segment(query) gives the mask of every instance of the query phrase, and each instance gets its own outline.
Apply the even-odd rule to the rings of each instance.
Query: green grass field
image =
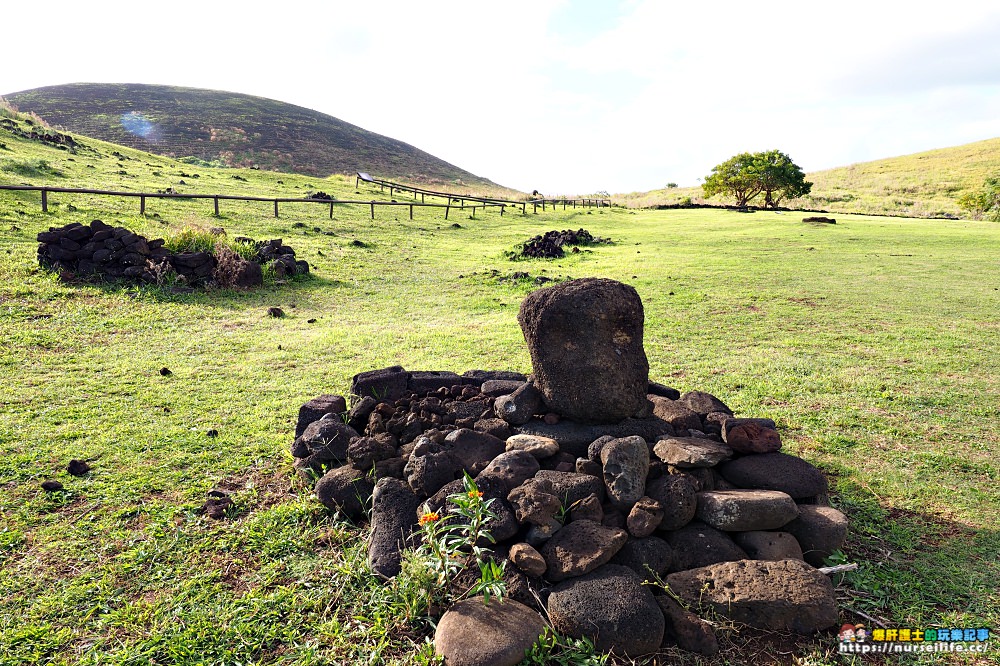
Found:
[[[268,204],[224,203],[221,219],[211,217],[211,202],[152,201],[142,219],[135,201],[52,194],[49,214],[41,214],[37,193],[0,194],[0,664],[425,664],[428,624],[404,622],[365,570],[365,531],[328,513],[293,476],[288,450],[299,404],[320,393],[346,393],[353,373],[393,364],[427,370],[531,369],[515,315],[533,280],[497,281],[516,271],[555,277],[603,276],[632,284],[646,304],[645,345],[653,378],[681,389],[716,393],[739,414],[775,418],[788,450],[818,464],[832,476],[833,501],[853,522],[845,555],[861,568],[836,579],[842,620],[902,626],[1000,626],[998,480],[1000,365],[1000,226],[985,223],[838,215],[838,225],[808,225],[797,214],[614,210],[518,215],[418,212],[417,219],[359,208],[328,217],[325,207],[290,203],[275,220]],[[35,264],[36,234],[50,226],[97,218],[157,236],[189,225],[222,226],[232,235],[283,239],[314,267],[314,277],[250,293],[220,291],[184,294],[148,289],[63,284]],[[283,194],[322,190],[342,198],[356,198],[353,180],[311,178],[247,170],[201,169],[130,151],[91,140],[75,155],[0,132],[0,182]],[[799,639],[731,634],[722,628],[724,652],[714,663],[839,663],[834,634]],[[616,241],[561,260],[508,261],[502,253],[539,232],[573,227]],[[213,487],[231,491],[239,509],[229,521],[212,521],[196,513]],[[70,458],[88,459],[94,471],[79,479],[64,472]],[[66,484],[59,493],[39,489],[46,478]],[[268,306],[281,306],[287,318],[267,318]],[[707,663],[673,651],[685,663]]]

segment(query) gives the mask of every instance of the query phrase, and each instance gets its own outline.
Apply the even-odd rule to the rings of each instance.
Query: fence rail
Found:
[[[279,217],[279,203],[308,203],[329,205],[329,215],[332,220],[335,206],[369,206],[371,218],[375,220],[375,209],[380,206],[397,207],[401,206],[409,208],[409,218],[413,220],[414,208],[444,208],[446,221],[452,208],[470,209],[474,218],[477,207],[485,210],[488,204],[500,208],[500,215],[504,215],[507,204],[499,203],[475,203],[471,206],[440,203],[347,200],[306,198],[268,197],[216,194],[141,192],[136,192],[73,188],[49,187],[22,185],[0,185],[0,190],[25,191],[36,191],[41,193],[41,204],[42,212],[48,212],[48,193],[70,193],[140,198],[140,216],[146,213],[146,199],[212,199],[214,203],[214,215],[219,216],[219,201],[256,201],[273,203],[274,217]]]
[[[554,199],[542,198],[519,201],[500,198],[480,197],[450,193],[407,185],[373,177],[365,172],[357,172],[356,179],[356,188],[363,182],[379,186],[383,192],[388,188],[390,198],[395,191],[412,193],[415,198],[419,194],[423,203],[425,196],[432,196],[461,202],[468,201],[480,202],[489,205],[504,205],[521,206],[522,214],[526,213],[526,205],[531,204],[536,212],[540,205],[544,212],[550,204],[554,209],[558,204],[562,204],[564,210],[569,206],[576,208],[578,204],[582,207],[611,207],[611,199],[593,198],[584,198],[576,199],[558,198]]]

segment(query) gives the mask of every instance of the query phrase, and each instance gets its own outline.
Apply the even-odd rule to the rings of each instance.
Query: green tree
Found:
[[[755,153],[741,153],[714,167],[702,186],[706,197],[721,194],[735,198],[737,206],[744,207],[762,192],[765,197],[764,206],[774,208],[786,197],[792,198],[808,194],[811,190],[812,183],[805,180],[805,174],[791,159],[788,155],[776,150]]]
[[[714,167],[711,174],[705,178],[702,188],[706,198],[719,194],[735,197],[737,206],[743,207],[762,191],[762,183],[757,172],[760,165],[754,155],[749,153],[741,153]]]
[[[761,190],[765,197],[764,206],[768,208],[776,208],[783,198],[794,198],[806,195],[811,191],[812,183],[805,180],[805,175],[801,168],[793,162],[788,155],[776,150],[771,150],[766,152],[755,154],[758,175],[761,180]]]
[[[979,190],[967,193],[958,199],[958,204],[962,209],[967,211],[974,217],[978,219],[988,219],[994,221],[1000,221],[1000,177],[990,177],[985,180],[984,184]]]

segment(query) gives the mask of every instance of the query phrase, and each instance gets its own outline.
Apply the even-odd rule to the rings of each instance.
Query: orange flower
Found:
[[[482,497],[483,495],[482,491],[474,490],[470,490],[468,493],[469,498],[473,498]]]
[[[428,523],[434,522],[440,519],[439,513],[433,512],[429,512],[422,515],[419,519],[420,525],[425,525]]]

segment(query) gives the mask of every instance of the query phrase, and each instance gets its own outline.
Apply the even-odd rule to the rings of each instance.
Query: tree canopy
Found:
[[[789,156],[777,150],[771,150],[766,152],[750,153],[741,153],[714,167],[711,174],[706,177],[702,187],[706,198],[718,194],[735,198],[737,206],[744,207],[760,194],[764,193],[764,207],[776,208],[781,200],[788,197],[793,198],[810,193],[812,183],[805,180],[805,175],[801,168],[793,162]]]
[[[994,221],[1000,221],[1000,177],[988,177],[982,187],[978,190],[964,194],[958,201],[959,206],[970,213],[974,217],[978,219],[988,219]]]

